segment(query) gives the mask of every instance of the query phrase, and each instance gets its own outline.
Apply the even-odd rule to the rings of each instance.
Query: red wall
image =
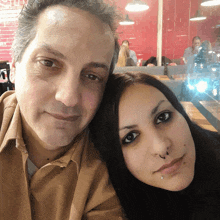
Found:
[[[120,0],[122,1],[116,1],[116,5],[119,6],[119,10],[121,11],[123,15],[128,14],[130,19],[132,19],[135,23],[134,25],[124,26],[119,26],[117,31],[119,35],[119,42],[121,43],[123,39],[128,39],[130,43],[130,49],[134,50],[136,53],[138,58],[149,57],[150,55],[154,56],[154,53],[156,56],[157,46],[157,17],[158,5],[157,0],[148,0],[147,2],[149,6],[148,10],[144,12],[127,12],[125,11],[125,7],[128,1],[124,0]]]
[[[17,21],[13,21],[9,22],[3,21],[0,20],[0,60],[6,60],[11,61],[11,46],[14,38],[14,34],[17,27]],[[0,14],[2,11],[16,9],[20,9],[23,4],[24,4],[25,0],[0,0]]]
[[[199,35],[204,40],[210,40],[211,42],[215,41],[219,29],[213,28],[218,22],[220,25],[220,6],[216,7],[205,7],[199,6],[202,0],[163,0],[163,30],[162,55],[172,59],[177,59],[183,56],[184,50],[191,45],[193,36]],[[128,14],[130,18],[135,21],[135,24],[130,26],[119,26],[118,30],[120,43],[123,39],[128,39],[131,44],[131,49],[136,51],[138,59],[142,59],[146,60],[152,56],[156,56],[157,50],[157,22],[158,0],[141,0],[148,4],[150,8],[146,11],[137,13],[126,12],[125,9],[126,4],[132,0],[113,0],[123,14]],[[195,15],[195,14],[199,7],[203,14],[208,16],[207,20],[199,21],[190,21],[189,18]]]
[[[220,6],[216,7],[202,7],[202,12],[209,17],[204,21],[199,21],[193,22],[188,19],[193,16],[198,8],[198,4],[202,0],[163,0],[163,30],[162,55],[172,59],[178,59],[183,55],[184,49],[191,45],[192,38],[197,35],[201,36],[203,40],[208,40],[214,42],[219,31],[219,28],[214,28],[216,24],[220,24]],[[120,12],[124,15],[127,13],[131,19],[135,21],[135,24],[130,26],[119,26],[117,31],[119,36],[119,42],[121,43],[123,39],[128,39],[130,43],[130,48],[136,52],[138,59],[142,59],[146,60],[152,56],[156,56],[157,49],[157,22],[158,0],[141,0],[148,4],[150,8],[144,12],[133,13],[125,11],[125,5],[132,0],[107,0],[116,4]],[[0,60],[7,60],[11,61],[11,46],[14,36],[14,32],[17,26],[17,22],[0,22]],[[0,0],[0,10],[13,9],[21,8],[21,6],[27,0]]]

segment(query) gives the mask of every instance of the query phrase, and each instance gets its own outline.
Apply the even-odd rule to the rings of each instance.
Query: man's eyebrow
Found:
[[[151,114],[152,115],[154,115],[157,111],[160,105],[164,102],[165,102],[165,100],[161,100],[161,102],[160,100],[156,107],[152,109]]]
[[[57,57],[61,58],[62,59],[66,59],[66,57],[60,52],[56,50],[49,45],[45,43],[40,46],[40,48],[41,48],[49,53],[50,53],[56,56]]]
[[[92,63],[87,64],[85,68],[102,68],[107,71],[109,71],[109,68],[106,64],[102,63],[94,62],[90,62]]]

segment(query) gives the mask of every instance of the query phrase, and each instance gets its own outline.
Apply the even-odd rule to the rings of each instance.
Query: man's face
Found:
[[[103,23],[95,16],[85,11],[75,8],[70,8],[63,6],[54,6],[48,8],[40,15],[37,26],[37,33],[35,38],[26,49],[21,61],[16,63],[15,80],[15,90],[22,117],[23,127],[27,127],[33,132],[47,145],[47,149],[53,150],[71,143],[75,137],[85,129],[95,114],[102,97],[103,93],[109,74],[109,70],[114,51],[114,37],[109,26]]]
[[[192,45],[193,49],[197,46],[200,46],[201,45],[201,41],[198,39],[196,39],[194,40]]]

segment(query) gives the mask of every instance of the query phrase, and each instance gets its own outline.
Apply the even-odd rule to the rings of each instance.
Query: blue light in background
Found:
[[[202,93],[206,91],[208,87],[208,83],[205,81],[200,81],[196,84],[192,85],[193,84],[188,84],[188,88],[191,90],[194,90],[196,88],[198,92]]]
[[[208,86],[208,85],[206,81],[201,81],[195,85],[197,89],[197,91],[201,93],[205,92]]]
[[[193,86],[190,84],[188,84],[188,86],[190,90],[194,90],[194,86]]]

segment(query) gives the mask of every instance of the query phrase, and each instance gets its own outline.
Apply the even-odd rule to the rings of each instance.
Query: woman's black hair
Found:
[[[102,158],[106,163],[109,172],[110,178],[126,214],[129,219],[163,219],[167,218],[174,219],[189,219],[189,216],[197,209],[201,212],[200,208],[194,208],[195,199],[191,200],[189,198],[193,195],[199,195],[204,191],[215,189],[218,182],[213,180],[212,188],[206,185],[207,180],[213,179],[216,168],[217,159],[215,150],[218,150],[220,142],[219,134],[202,128],[190,120],[184,109],[176,97],[170,89],[160,81],[149,75],[142,73],[121,73],[110,76],[104,95],[103,100],[97,113],[90,125],[90,130],[92,139]],[[143,84],[153,86],[163,93],[167,99],[179,113],[181,113],[187,122],[189,127],[195,144],[196,152],[196,163],[194,180],[190,186],[181,192],[172,192],[147,185],[136,179],[126,167],[120,143],[118,125],[118,109],[120,98],[123,92],[132,84]]]

